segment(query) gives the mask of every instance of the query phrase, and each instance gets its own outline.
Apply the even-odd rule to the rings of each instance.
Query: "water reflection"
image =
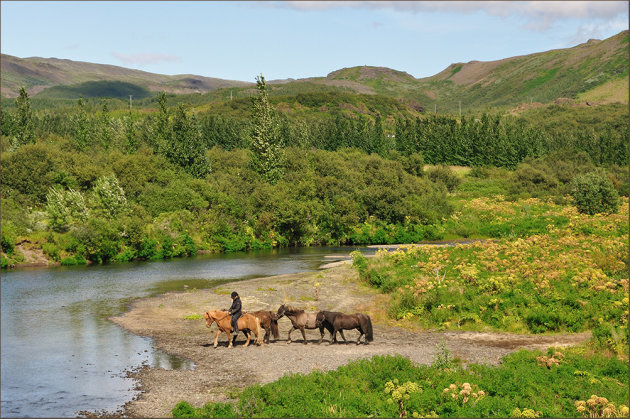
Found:
[[[194,369],[195,365],[191,360],[185,359],[156,350],[153,355],[153,358],[150,365],[154,368],[159,368],[169,370],[184,370],[182,369],[190,370]]]

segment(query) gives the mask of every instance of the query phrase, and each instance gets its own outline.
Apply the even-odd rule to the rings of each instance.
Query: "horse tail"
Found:
[[[367,341],[369,342],[373,341],[373,330],[371,320],[369,316],[368,315],[364,315],[364,316],[366,319],[366,325],[365,332]]]
[[[257,336],[258,344],[261,345],[263,344],[263,340],[261,327],[259,318],[255,316],[254,317],[256,325]]]
[[[278,320],[276,319],[271,318],[271,329],[274,339],[278,339],[279,337],[279,331]]]

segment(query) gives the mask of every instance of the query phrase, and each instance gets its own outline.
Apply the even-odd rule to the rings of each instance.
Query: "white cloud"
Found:
[[[580,25],[573,36],[567,39],[568,43],[573,45],[582,43],[587,41],[590,39],[601,39],[605,36],[604,34],[612,32],[618,32],[629,29],[627,21],[619,19],[599,24],[595,23],[588,23]]]
[[[162,62],[172,62],[179,61],[182,59],[180,57],[168,54],[152,53],[122,54],[124,53],[113,52],[112,55],[121,62],[126,65],[147,65],[154,64]]]
[[[390,1],[288,1],[284,2],[271,2],[274,7],[286,7],[304,11],[329,9],[334,8],[355,8],[388,9],[410,13],[433,12],[469,13],[484,12],[490,15],[500,17],[518,16],[526,20],[525,28],[538,31],[549,29],[557,20],[570,19],[606,20],[624,17],[627,21],[628,11],[628,2],[624,1]]]

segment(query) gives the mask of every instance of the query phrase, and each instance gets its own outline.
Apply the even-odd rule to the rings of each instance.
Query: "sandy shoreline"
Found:
[[[288,373],[308,373],[314,370],[331,370],[358,358],[369,358],[375,355],[400,354],[417,363],[432,363],[437,345],[443,341],[453,356],[458,356],[466,362],[498,363],[501,357],[518,348],[543,348],[553,345],[561,346],[580,343],[588,338],[589,334],[531,336],[473,332],[440,332],[412,331],[401,327],[387,317],[384,311],[387,296],[380,294],[360,281],[350,261],[335,262],[335,267],[319,271],[253,279],[220,286],[210,289],[174,292],[135,301],[130,310],[110,319],[132,333],[152,338],[157,349],[190,360],[195,364],[194,370],[167,370],[145,366],[132,375],[139,380],[141,395],[125,405],[123,415],[133,417],[171,417],[171,409],[182,399],[198,407],[210,401],[227,401],[231,390],[257,383],[263,384],[273,381]],[[308,344],[304,346],[299,330],[292,333],[293,344],[286,344],[287,334],[291,327],[288,318],[279,319],[280,338],[267,345],[243,347],[244,337],[240,334],[235,348],[228,349],[225,335],[220,335],[218,348],[212,348],[216,326],[207,329],[203,320],[184,320],[186,316],[202,313],[207,310],[226,308],[230,302],[229,293],[233,290],[239,291],[245,311],[276,310],[284,302],[310,311],[329,310],[348,312],[362,312],[371,315],[374,326],[374,341],[369,345],[356,345],[357,331],[347,331],[348,344],[329,345],[327,331],[322,345],[315,344],[320,335],[318,330],[306,330]]]

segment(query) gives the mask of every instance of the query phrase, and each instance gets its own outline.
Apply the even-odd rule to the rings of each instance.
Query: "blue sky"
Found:
[[[349,2],[234,2],[206,1],[184,2],[151,1],[129,2],[122,1],[102,2],[82,1],[56,2],[1,1],[0,49],[3,53],[21,57],[52,57],[115,65],[163,74],[191,74],[252,82],[261,72],[267,80],[324,76],[337,69],[360,65],[382,66],[408,72],[415,77],[426,77],[436,74],[453,62],[486,61],[577,45],[591,38],[604,39],[628,28],[628,2],[576,1],[540,2],[484,1],[410,2],[361,1]]]

